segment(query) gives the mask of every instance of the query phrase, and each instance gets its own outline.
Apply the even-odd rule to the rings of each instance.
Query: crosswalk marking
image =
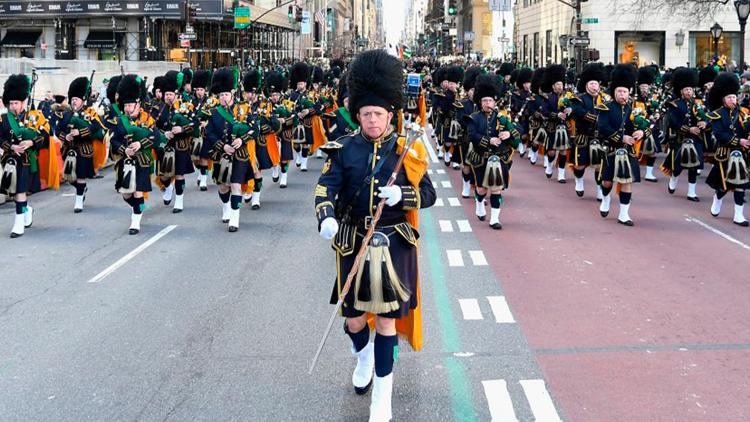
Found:
[[[453,223],[449,220],[439,220],[439,224],[440,226],[441,232],[454,232],[452,224]]]
[[[459,299],[459,303],[463,316],[463,320],[483,320],[483,316],[481,312],[478,300],[472,298],[470,299]]]
[[[443,169],[437,169],[436,172],[438,174],[445,174],[445,170]]]
[[[449,180],[445,180],[441,181],[442,188],[451,188],[452,186],[450,181]]]
[[[536,421],[541,422],[562,422],[557,412],[553,402],[546,387],[544,379],[535,379],[533,380],[519,380],[523,389],[533,414]]]
[[[463,267],[464,263],[462,255],[460,250],[447,250],[447,254],[449,265],[449,266],[454,267]]]
[[[501,379],[493,380],[482,381],[485,395],[489,408],[492,422],[518,422],[510,395],[508,390],[506,381]]]
[[[428,169],[427,171],[428,175],[432,175],[433,174],[433,170],[432,169]]]
[[[448,200],[449,205],[452,207],[458,207],[461,205],[459,199],[455,197],[449,197]]]
[[[478,266],[484,266],[488,265],[488,263],[482,250],[473,250],[468,252],[473,263],[473,265]]]
[[[442,207],[444,206],[444,202],[442,198],[436,198],[434,206],[438,207]]]
[[[459,231],[462,232],[471,232],[472,230],[468,220],[458,220],[456,221]]]
[[[489,302],[497,323],[515,323],[515,321],[504,296],[488,296],[487,299]]]
[[[434,188],[438,188],[438,182],[436,181],[432,181],[432,184]]]

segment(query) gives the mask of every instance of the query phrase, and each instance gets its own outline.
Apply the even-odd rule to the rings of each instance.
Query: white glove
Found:
[[[379,198],[385,198],[386,205],[391,206],[391,207],[395,205],[401,201],[402,195],[401,186],[392,185],[392,186],[379,187]]]
[[[328,217],[323,220],[321,224],[319,233],[322,238],[326,240],[330,240],[335,236],[338,231],[339,227],[337,220],[333,217]]]

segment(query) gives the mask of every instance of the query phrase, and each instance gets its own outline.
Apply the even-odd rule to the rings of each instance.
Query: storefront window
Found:
[[[710,62],[714,56],[714,44],[711,34],[708,32],[691,32],[689,36],[689,42],[690,54],[689,56],[690,64],[696,66],[704,66]],[[724,32],[719,40],[718,47],[720,59],[726,62],[734,61],[735,63],[739,63],[740,36],[740,32]]]
[[[76,35],[75,22],[71,21],[61,21],[56,21],[55,53],[56,59],[76,59]]]
[[[641,66],[653,64],[664,65],[665,47],[665,32],[645,32],[615,32],[616,50],[615,62],[620,63],[632,63]]]

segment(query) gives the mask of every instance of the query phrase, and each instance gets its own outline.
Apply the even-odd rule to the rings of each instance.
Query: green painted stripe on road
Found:
[[[422,244],[428,261],[430,288],[434,294],[442,342],[443,351],[453,353],[462,352],[460,338],[455,320],[453,316],[449,291],[446,284],[444,263],[437,239],[437,233],[430,209],[421,211],[422,222],[421,226],[424,236]],[[451,393],[452,408],[455,421],[468,422],[473,422],[477,419],[470,390],[467,380],[463,363],[454,357],[449,357],[444,360]]]

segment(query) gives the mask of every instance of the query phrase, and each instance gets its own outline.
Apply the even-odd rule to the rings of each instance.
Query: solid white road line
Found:
[[[523,389],[535,419],[538,422],[561,422],[560,418],[545,385],[545,381],[540,379],[533,380],[519,380]]]
[[[438,207],[442,207],[444,206],[444,202],[442,198],[436,198],[434,206]]]
[[[458,226],[459,231],[462,232],[472,232],[472,230],[470,224],[468,220],[457,220],[456,222]]]
[[[453,223],[449,220],[439,220],[439,224],[440,226],[441,232],[454,232],[452,224]]]
[[[448,257],[449,266],[454,267],[462,267],[464,266],[464,262],[462,257],[461,250],[447,250],[447,259]]]
[[[746,250],[750,250],[750,246],[735,238],[711,226],[696,218],[692,217],[688,215],[685,215],[686,219],[699,225],[705,228],[727,240],[741,247]]]
[[[459,303],[463,316],[463,320],[484,320],[480,309],[479,303],[477,299],[459,299]]]
[[[442,188],[451,188],[452,186],[450,181],[449,180],[445,180],[441,181]]]
[[[488,296],[487,299],[489,302],[497,323],[515,323],[515,321],[504,296]]]
[[[472,251],[468,251],[469,254],[474,266],[484,266],[488,265],[488,263],[482,250],[473,250]]]
[[[178,225],[170,225],[165,228],[148,240],[104,270],[88,281],[90,283],[95,283],[99,282],[142,252],[157,241],[176,228]]]
[[[461,206],[459,199],[455,197],[449,197],[448,200],[448,202],[451,207],[457,207]]]
[[[492,422],[518,422],[510,395],[507,388],[507,384],[505,380],[499,379],[497,380],[490,380],[482,381],[483,388],[490,412]]]

